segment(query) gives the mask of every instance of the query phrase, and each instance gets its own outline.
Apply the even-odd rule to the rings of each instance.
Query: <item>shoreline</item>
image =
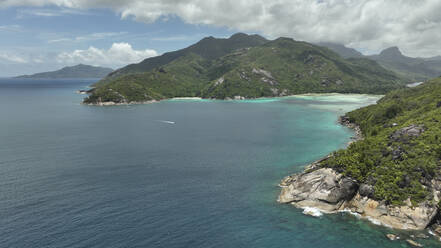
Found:
[[[349,122],[348,118],[344,115],[342,115],[338,117],[337,122],[341,125],[346,127],[354,131],[354,133],[350,138],[350,140],[346,143],[346,147],[355,142],[364,139],[364,137],[359,126],[353,123]],[[303,171],[306,172],[315,170],[320,164],[322,162],[328,159],[332,156],[332,153],[330,153],[313,162],[306,165],[304,167]],[[280,187],[284,187],[283,185],[279,184],[277,185]]]
[[[363,135],[360,127],[354,123],[350,122],[349,118],[345,115],[342,115],[341,117],[340,115],[337,121],[340,125],[344,126],[354,131],[354,133],[347,145],[348,146],[353,143],[364,139],[364,137]]]
[[[333,92],[329,93],[310,93],[298,94],[282,96],[274,96],[251,98],[247,98],[240,96],[235,96],[232,98],[228,97],[224,99],[211,98],[193,97],[180,97],[166,98],[158,100],[153,100],[137,102],[125,102],[119,103],[111,101],[106,102],[90,103],[86,103],[82,102],[81,104],[92,106],[116,106],[129,105],[148,104],[155,103],[163,101],[172,100],[202,100],[225,101],[250,101],[254,100],[275,99],[283,99],[293,97],[299,97],[322,96],[336,96],[340,95],[344,96],[348,96],[353,95],[370,97],[368,96],[377,97],[382,97],[383,95],[368,94],[350,93],[340,93]],[[86,91],[80,90],[75,92],[82,95],[87,95]]]
[[[152,101],[138,102],[120,103],[115,102],[111,101],[107,102],[91,103],[86,103],[82,102],[81,104],[91,106],[120,106],[135,105],[146,104],[150,104],[155,103],[160,101],[154,100],[150,100]]]
[[[356,218],[366,220],[376,225],[389,228],[393,231],[401,230],[408,231],[418,231],[428,233],[441,242],[441,225],[436,224],[435,220],[439,214],[437,210],[424,205],[412,206],[409,199],[405,202],[406,204],[402,206],[387,205],[384,201],[379,201],[372,199],[370,195],[363,192],[368,186],[362,183],[357,182],[351,178],[347,177],[331,168],[321,167],[321,163],[332,157],[331,153],[309,164],[305,165],[303,171],[284,177],[278,185],[281,189],[277,202],[283,204],[287,203],[295,207],[303,210],[303,214],[315,217],[319,217],[325,214],[347,213],[356,217]],[[360,127],[354,123],[351,123],[347,116],[343,115],[338,118],[337,122],[342,125],[354,130],[354,134],[346,145],[348,146],[357,141],[364,139]],[[408,235],[410,240],[414,239],[415,235]],[[393,234],[388,234],[387,237],[391,240],[388,235],[398,236]],[[340,196],[337,200],[335,195]]]

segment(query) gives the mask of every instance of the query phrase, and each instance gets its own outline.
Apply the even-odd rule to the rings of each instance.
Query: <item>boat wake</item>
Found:
[[[158,120],[158,122],[160,122],[168,124],[174,124],[176,123],[172,121],[162,120]]]

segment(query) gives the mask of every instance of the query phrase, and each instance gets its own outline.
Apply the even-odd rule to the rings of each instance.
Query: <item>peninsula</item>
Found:
[[[350,211],[387,226],[399,229],[421,230],[429,227],[434,234],[441,236],[441,144],[441,78],[436,78],[414,88],[407,88],[390,92],[376,104],[347,113],[341,120],[344,124],[360,128],[363,139],[359,140],[319,161],[307,166],[303,173],[292,175],[284,178],[280,184],[282,188],[278,202],[288,203],[301,208],[315,208],[323,212],[330,213],[341,211]]]

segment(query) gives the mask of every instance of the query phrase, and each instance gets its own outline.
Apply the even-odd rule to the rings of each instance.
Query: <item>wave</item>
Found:
[[[319,217],[323,215],[323,214],[319,209],[312,207],[304,207],[303,210],[303,214],[312,216],[317,217]]]

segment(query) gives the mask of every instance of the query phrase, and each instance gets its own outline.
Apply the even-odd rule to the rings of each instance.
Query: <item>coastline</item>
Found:
[[[424,231],[440,240],[441,242],[441,225],[437,223],[439,213],[437,208],[430,207],[426,204],[421,204],[417,206],[413,206],[408,199],[403,206],[394,206],[388,205],[383,201],[373,200],[370,195],[363,191],[367,190],[367,185],[357,183],[355,180],[347,177],[331,168],[322,167],[321,163],[332,157],[332,153],[305,166],[302,172],[290,175],[282,179],[278,185],[281,189],[277,202],[282,203],[287,203],[297,208],[303,209],[303,214],[319,217],[324,214],[347,213],[352,215],[357,218],[366,220],[376,225],[387,227],[392,230]],[[347,146],[364,138],[359,126],[351,122],[347,116],[343,115],[338,118],[338,123],[355,131]],[[391,240],[401,239],[397,235],[389,234],[386,236]],[[416,236],[410,235],[407,242],[411,243]],[[389,235],[393,235],[396,239],[391,239]]]
[[[344,115],[340,116],[339,115],[337,122],[341,125],[353,130],[354,134],[349,138],[351,139],[347,142],[346,146],[348,146],[353,143],[360,140],[363,140],[364,138],[361,131],[360,127],[354,123],[351,123],[348,118]],[[315,170],[320,164],[322,162],[328,159],[332,156],[332,153],[331,153],[311,163],[304,166],[304,171],[307,172]],[[284,188],[283,184],[279,184],[277,185]]]
[[[351,123],[349,119],[346,115],[341,115],[343,116],[339,116],[338,121],[339,124],[353,130],[354,131],[354,135],[352,136],[350,141],[347,143],[347,147],[348,146],[353,143],[364,139],[362,132],[360,127],[354,123]]]
[[[248,101],[270,99],[284,99],[292,97],[309,97],[318,96],[316,97],[325,96],[336,96],[340,95],[345,96],[352,96],[350,95],[362,96],[381,97],[382,95],[369,94],[347,93],[339,93],[333,92],[335,93],[315,93],[297,94],[282,96],[275,96],[251,98],[247,98],[240,96],[235,96],[232,98],[228,97],[224,99],[211,98],[193,97],[179,97],[167,98],[156,100],[143,101],[135,102],[137,101],[127,102],[122,102],[120,103],[111,101],[94,103],[86,103],[82,102],[82,104],[93,106],[116,106],[127,105],[148,104],[155,103],[163,101],[172,100],[205,100],[228,101]],[[83,95],[87,95],[89,91],[79,90],[75,93]],[[351,129],[353,127],[347,126]]]
[[[122,106],[131,105],[146,104],[150,104],[155,103],[160,101],[154,100],[150,100],[152,101],[136,102],[129,102],[119,103],[111,101],[107,102],[91,103],[86,103],[82,102],[81,104],[92,106]]]

